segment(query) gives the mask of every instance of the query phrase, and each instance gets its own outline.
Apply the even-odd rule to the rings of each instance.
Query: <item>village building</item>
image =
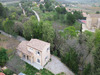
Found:
[[[67,4],[62,4],[63,7],[67,6],[65,5]]]
[[[87,28],[91,30],[92,29],[99,29],[100,27],[100,14],[89,14],[86,19],[86,22]]]
[[[82,24],[83,22],[82,27],[82,31],[89,30],[87,31],[95,32],[96,29],[100,29],[100,14],[88,14],[86,18],[86,20],[81,20]]]
[[[44,2],[44,0],[40,0],[40,2]]]
[[[46,42],[36,39],[32,39],[29,41],[23,41],[18,45],[17,49],[17,53],[20,57],[20,58],[29,64],[33,66],[38,69],[38,70],[43,69],[44,65],[50,60],[50,43]]]

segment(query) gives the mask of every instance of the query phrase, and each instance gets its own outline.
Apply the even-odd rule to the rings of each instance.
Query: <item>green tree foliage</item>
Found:
[[[86,65],[85,66],[85,67],[83,71],[83,75],[91,75],[91,64],[90,63]]]
[[[51,3],[50,2],[46,2],[45,7],[47,11],[48,11],[51,5]]]
[[[95,49],[93,57],[94,55],[94,73],[95,75],[99,75],[100,73],[100,30],[96,30],[95,35],[94,34],[95,37],[94,39]]]
[[[93,33],[87,30],[84,32],[85,35],[90,37],[94,34]]]
[[[51,43],[52,44],[53,44],[54,34],[54,30],[52,26],[52,23],[48,21],[46,21],[38,23],[38,22],[34,16],[33,15],[30,19],[29,21],[28,19],[28,21],[24,23],[24,27],[23,34],[26,39],[30,40],[31,38],[35,38],[43,40]]]
[[[13,30],[14,32],[13,28],[14,26],[14,22],[13,21],[8,19],[7,17],[5,21],[3,21],[3,27],[5,32],[12,34],[14,33]]]
[[[99,47],[97,47],[94,53],[94,73],[95,75],[99,75],[100,73],[100,44],[99,42]]]
[[[60,34],[65,38],[69,39],[70,38],[76,37],[78,32],[76,31],[75,27],[71,26],[68,27],[63,30],[65,31]]]
[[[43,23],[42,28],[42,40],[49,42],[52,44],[53,44],[54,36],[54,30],[52,26],[52,23],[48,21],[47,21]]]
[[[95,41],[95,46],[100,46],[100,30],[96,30],[94,37],[95,35],[94,43]]]
[[[76,20],[74,15],[70,13],[67,13],[66,19],[66,23],[70,25],[73,25],[74,24]]]
[[[73,16],[74,14],[76,21],[78,19],[82,19],[83,17],[82,12],[78,11],[74,11],[74,12]]]
[[[13,75],[15,73],[11,71],[12,70],[6,69],[5,68],[4,73],[7,75]]]
[[[3,6],[0,2],[0,17],[4,17],[4,18],[8,16],[9,12],[8,8],[4,7]]]
[[[26,21],[24,24],[23,34],[25,38],[29,40],[34,37],[35,37],[37,36],[34,36],[38,34],[35,32],[39,31],[37,30],[38,22],[35,17],[36,16],[31,16],[30,20]]]
[[[40,6],[39,6],[41,10],[43,9],[43,5],[41,3]]]
[[[70,50],[65,54],[67,55],[65,55],[61,58],[64,63],[75,73],[77,74],[78,72],[78,62],[79,64],[78,59],[78,55],[75,51],[74,49],[70,48]]]
[[[0,19],[0,29],[2,29],[2,19]]]
[[[3,16],[4,13],[2,12],[4,12],[4,8],[2,4],[0,2],[0,16]]]
[[[44,14],[45,12],[45,8],[41,3],[39,7],[43,12]]]
[[[66,14],[67,11],[66,11],[65,7],[59,7],[55,8],[55,9],[58,14]]]
[[[0,66],[4,66],[8,59],[7,52],[6,54],[6,49],[2,48],[0,48]]]
[[[17,15],[16,12],[13,12],[11,15],[11,19],[14,20],[15,20]]]
[[[100,14],[100,11],[96,11],[96,14]]]

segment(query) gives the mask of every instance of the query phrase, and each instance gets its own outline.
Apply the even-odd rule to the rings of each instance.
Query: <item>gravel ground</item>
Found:
[[[71,71],[70,71],[68,67],[63,64],[60,60],[60,59],[55,56],[51,55],[51,61],[44,67],[47,69],[51,71],[52,73],[57,74],[63,72],[67,75],[73,75],[75,74]]]

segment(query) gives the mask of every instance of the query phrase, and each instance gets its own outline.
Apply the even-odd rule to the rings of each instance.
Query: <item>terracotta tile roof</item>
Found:
[[[4,73],[0,72],[0,75],[6,75]]]
[[[95,18],[100,18],[100,14],[89,14],[90,17]]]
[[[35,39],[31,39],[27,45],[38,50],[42,51],[46,45],[50,45],[50,43],[42,41],[42,40]]]
[[[18,45],[17,49],[22,52],[30,56],[32,53],[27,50],[27,43],[30,41],[23,41]]]

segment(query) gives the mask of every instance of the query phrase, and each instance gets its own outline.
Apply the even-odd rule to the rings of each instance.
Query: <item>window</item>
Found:
[[[33,48],[30,47],[28,50],[28,51],[33,52]]]
[[[38,55],[40,55],[40,52],[38,51],[35,53]]]
[[[50,49],[50,48],[49,46],[47,49],[47,53]]]
[[[33,48],[30,48],[30,50],[33,50]]]
[[[37,59],[37,62],[40,63],[40,61],[41,60]]]

